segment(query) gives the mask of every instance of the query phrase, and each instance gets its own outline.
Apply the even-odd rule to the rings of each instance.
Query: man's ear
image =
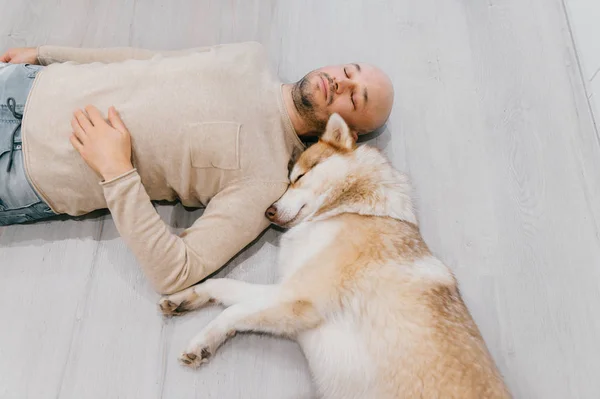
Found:
[[[356,144],[355,136],[343,118],[338,114],[334,112],[329,119],[325,131],[321,137],[321,140],[340,148],[348,150],[353,150]]]

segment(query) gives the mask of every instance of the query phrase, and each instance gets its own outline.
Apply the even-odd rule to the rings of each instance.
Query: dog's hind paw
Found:
[[[200,348],[199,353],[189,352],[185,352],[180,355],[179,360],[186,366],[193,368],[198,368],[202,363],[207,363],[212,355],[208,348]]]

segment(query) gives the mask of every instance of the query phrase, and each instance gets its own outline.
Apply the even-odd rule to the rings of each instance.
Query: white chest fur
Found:
[[[304,222],[294,227],[284,234],[281,239],[279,257],[280,279],[284,279],[292,274],[308,261],[331,244],[336,237],[341,227],[341,223],[331,220],[313,222]]]

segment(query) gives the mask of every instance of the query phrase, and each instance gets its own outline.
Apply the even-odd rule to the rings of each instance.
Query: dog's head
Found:
[[[330,117],[325,131],[317,142],[302,153],[291,169],[290,176],[290,185],[284,195],[266,211],[267,218],[273,223],[287,228],[292,227],[304,221],[324,219],[342,213],[356,213],[365,215],[388,216],[416,223],[411,200],[409,196],[410,188],[406,176],[394,170],[377,149],[366,146],[356,147],[356,136],[338,114],[334,114]]]

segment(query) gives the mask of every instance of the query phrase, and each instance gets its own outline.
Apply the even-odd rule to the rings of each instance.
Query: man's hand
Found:
[[[4,63],[21,64],[39,64],[39,61],[37,57],[37,48],[33,47],[34,48],[12,48],[6,51],[0,58],[0,62]]]
[[[98,109],[93,106],[87,106],[85,110],[87,114],[80,110],[75,111],[71,122],[73,133],[70,139],[72,145],[77,150],[88,165],[106,181],[113,179],[133,169],[131,158],[131,141],[129,133],[114,107],[109,107],[108,118],[110,124],[105,121]]]

